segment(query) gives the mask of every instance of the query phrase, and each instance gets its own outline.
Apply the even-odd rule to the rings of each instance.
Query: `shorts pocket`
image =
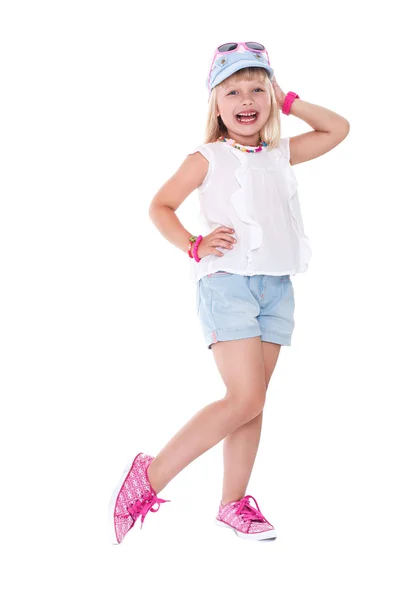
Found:
[[[211,278],[215,278],[232,276],[234,274],[224,271],[217,271],[217,272],[206,275]]]

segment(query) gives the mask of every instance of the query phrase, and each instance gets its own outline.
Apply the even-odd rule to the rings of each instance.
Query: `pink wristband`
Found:
[[[290,109],[294,99],[299,98],[299,95],[294,92],[290,91],[291,92],[288,92],[285,98],[282,108],[282,113],[286,115],[290,115]]]
[[[197,249],[199,244],[203,238],[201,235],[199,235],[196,240],[192,248],[192,252],[193,256],[196,261],[196,262],[200,262],[201,259],[198,256]]]

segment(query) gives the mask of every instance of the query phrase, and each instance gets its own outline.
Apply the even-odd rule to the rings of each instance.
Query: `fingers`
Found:
[[[226,238],[218,237],[210,241],[210,245],[214,247],[218,246],[230,249],[234,247],[236,240],[233,238]],[[227,241],[224,240],[229,240]]]
[[[233,245],[237,243],[237,239],[232,236],[228,234],[218,233],[217,235],[216,232],[218,230],[215,230],[212,235],[211,241],[212,245],[220,245],[224,247],[229,248]],[[223,243],[219,243],[223,241],[224,240],[229,243],[227,244]],[[229,229],[229,231],[233,231],[231,230]]]
[[[234,229],[228,227],[222,226],[221,226],[214,230],[214,232],[221,232],[221,231],[233,233],[234,231]]]
[[[233,236],[228,234],[234,233],[234,229],[224,226],[220,226],[212,232],[211,236],[208,242],[208,247],[214,248],[210,253],[219,256],[224,256],[224,253],[218,250],[217,251],[217,247],[225,248],[229,250],[233,248],[237,241]]]

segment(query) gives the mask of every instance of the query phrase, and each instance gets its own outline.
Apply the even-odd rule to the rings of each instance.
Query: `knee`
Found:
[[[256,390],[249,390],[241,394],[240,392],[230,393],[227,394],[226,399],[231,407],[232,413],[239,422],[239,425],[243,424],[253,419],[261,413],[264,408],[266,395],[266,388]]]

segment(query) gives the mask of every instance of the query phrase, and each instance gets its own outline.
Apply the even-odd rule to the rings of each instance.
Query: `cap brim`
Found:
[[[216,77],[210,84],[210,91],[217,85],[226,79],[231,75],[237,71],[244,68],[249,67],[260,67],[264,69],[268,72],[270,80],[274,73],[273,69],[268,65],[256,60],[252,60],[247,59],[243,60],[240,60],[227,67],[220,73]]]

